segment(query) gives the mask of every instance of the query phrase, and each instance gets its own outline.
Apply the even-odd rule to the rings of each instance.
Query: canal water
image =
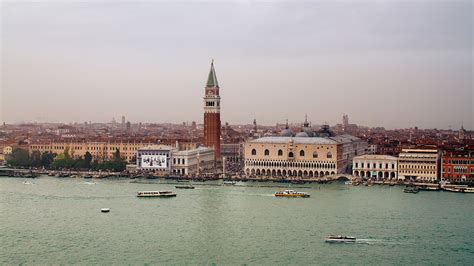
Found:
[[[61,179],[44,176],[36,179],[0,178],[0,264],[214,264],[218,265],[331,264],[450,264],[474,264],[474,195],[443,192],[421,192],[417,194],[405,194],[402,187],[374,186],[349,186],[342,183],[318,185],[301,185],[297,190],[311,193],[311,198],[299,199],[276,198],[271,195],[280,188],[271,187],[276,183],[239,183],[234,186],[220,186],[218,182],[196,183],[195,190],[175,190],[173,184],[167,184],[163,181],[153,181],[149,183],[134,183],[127,179],[114,180],[110,179],[100,180],[65,178]],[[137,191],[169,189],[179,192],[176,198],[145,199],[136,197]],[[357,237],[357,244],[326,244],[323,237],[330,234],[345,234]],[[110,213],[101,213],[100,208],[111,208]]]

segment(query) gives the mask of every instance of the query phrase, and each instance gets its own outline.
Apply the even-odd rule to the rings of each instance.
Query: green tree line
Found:
[[[126,166],[126,162],[120,158],[120,151],[117,149],[112,160],[106,160],[99,162],[93,158],[90,152],[88,152],[82,157],[74,159],[70,156],[68,147],[65,149],[64,153],[58,154],[47,152],[40,153],[39,151],[33,151],[31,154],[26,150],[19,148],[15,148],[10,155],[7,156],[7,164],[8,164],[14,167],[43,167],[47,169],[52,169],[59,170],[63,169],[78,170],[98,170],[121,171],[125,170]]]

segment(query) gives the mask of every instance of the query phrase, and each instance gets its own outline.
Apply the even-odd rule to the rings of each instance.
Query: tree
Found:
[[[86,165],[87,168],[91,168],[92,166],[92,156],[90,152],[88,150],[85,154],[84,158]]]
[[[65,147],[64,152],[65,159],[66,158],[68,159],[71,158],[70,155],[70,148],[69,147]]]
[[[7,156],[7,163],[13,166],[29,166],[30,164],[29,155],[28,151],[25,150],[20,148],[15,148],[10,155]]]
[[[41,152],[36,150],[32,152],[30,158],[30,166],[37,167],[41,165]]]
[[[45,153],[41,154],[40,165],[46,168],[51,167],[49,166],[53,163],[55,155],[53,153],[49,152],[43,152]]]
[[[120,150],[117,148],[114,155],[114,160],[117,161],[121,161]]]

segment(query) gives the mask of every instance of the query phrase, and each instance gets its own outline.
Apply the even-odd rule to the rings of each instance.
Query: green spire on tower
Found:
[[[211,64],[211,68],[209,74],[207,84],[206,86],[209,87],[215,87],[219,88],[219,87],[215,71],[213,63],[214,60],[212,60]]]

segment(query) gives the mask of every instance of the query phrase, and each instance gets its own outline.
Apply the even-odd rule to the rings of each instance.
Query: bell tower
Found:
[[[219,87],[213,63],[212,59],[211,67],[205,89],[204,104],[204,146],[214,148],[214,151],[216,160],[220,160],[220,132],[221,128],[220,113],[220,104]]]

